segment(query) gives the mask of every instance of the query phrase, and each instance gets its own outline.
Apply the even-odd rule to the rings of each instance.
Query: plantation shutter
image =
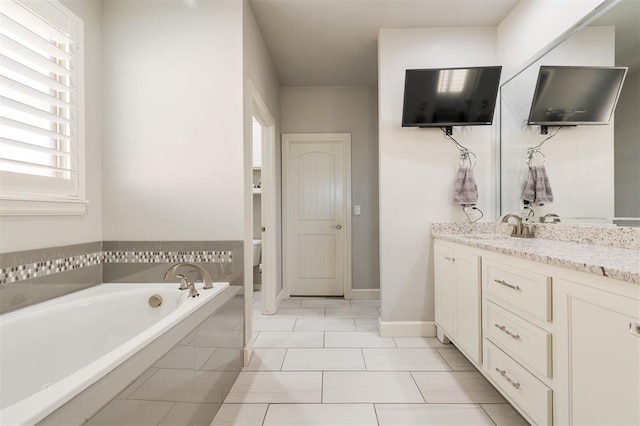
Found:
[[[41,199],[45,198],[82,198],[81,178],[83,159],[82,87],[83,67],[80,45],[83,27],[82,21],[55,0],[0,0],[0,192],[3,198]]]

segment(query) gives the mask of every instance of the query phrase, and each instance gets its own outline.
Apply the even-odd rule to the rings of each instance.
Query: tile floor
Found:
[[[254,355],[232,387],[211,426],[232,425],[350,425],[527,425],[527,423],[475,369],[453,345],[441,345],[435,338],[381,338],[377,331],[379,301],[350,301],[328,298],[294,298],[284,301],[277,314],[269,316],[260,314],[260,302],[258,292],[254,308]]]

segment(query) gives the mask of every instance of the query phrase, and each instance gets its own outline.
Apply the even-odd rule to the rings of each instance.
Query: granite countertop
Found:
[[[554,240],[536,238],[526,239],[511,237],[501,233],[457,233],[433,232],[433,237],[439,239],[531,260],[546,264],[559,266],[624,281],[640,284],[640,250],[623,248],[609,247]]]

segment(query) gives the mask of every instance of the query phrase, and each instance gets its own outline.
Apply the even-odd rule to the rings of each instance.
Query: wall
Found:
[[[101,0],[63,0],[61,2],[85,22],[85,100],[86,110],[85,114],[86,188],[86,196],[89,201],[86,216],[66,216],[52,217],[40,216],[22,217],[0,217],[0,253],[37,249],[98,241],[102,240],[102,186],[101,168],[102,125],[101,112],[102,58],[101,35]]]
[[[283,133],[352,133],[352,205],[361,205],[362,215],[352,217],[352,289],[379,289],[378,208],[378,163],[377,95],[375,87],[282,87],[281,94],[282,127]]]
[[[243,42],[242,56],[243,60],[243,85],[244,89],[243,106],[243,117],[244,158],[243,165],[244,181],[243,194],[246,207],[244,211],[243,222],[247,232],[244,236],[245,240],[245,259],[244,263],[245,279],[245,347],[251,347],[253,303],[252,293],[253,289],[252,244],[251,232],[254,220],[253,213],[253,200],[259,197],[252,196],[251,188],[253,181],[253,173],[252,169],[253,151],[252,131],[253,121],[252,110],[253,98],[252,91],[256,90],[275,122],[276,169],[276,198],[275,203],[277,207],[276,218],[276,229],[270,230],[276,241],[276,248],[275,259],[281,259],[282,247],[280,209],[281,204],[280,177],[280,145],[279,141],[280,127],[280,84],[269,53],[248,1],[242,0],[243,11],[242,20]],[[276,262],[276,284],[279,292],[282,287],[282,266],[280,262]],[[245,360],[249,359],[250,353],[245,353]]]
[[[618,103],[615,116],[615,217],[640,217],[640,159],[640,143],[638,143],[638,135],[640,135],[640,89],[640,50],[636,44],[627,50],[616,50],[616,66],[628,66],[629,68]],[[636,26],[636,34],[640,34]]]
[[[600,0],[521,0],[504,20],[497,26],[497,49],[499,63],[503,65],[503,77],[508,77],[526,61],[545,47],[557,37],[567,30],[604,1]]]
[[[142,0],[105,0],[103,4],[103,51],[104,57],[103,106],[103,162],[104,240],[244,240],[243,213],[243,111],[242,50],[242,4],[240,0],[187,2],[176,0],[153,2]]]
[[[409,331],[386,329],[386,322],[411,322],[410,328],[416,334],[423,334],[433,330],[428,323],[434,319],[433,295],[432,246],[429,227],[432,222],[463,221],[464,217],[460,207],[453,203],[454,182],[457,165],[457,151],[452,142],[446,140],[439,129],[401,128],[405,69],[417,68],[457,67],[495,65],[499,63],[496,53],[496,28],[434,28],[410,30],[379,30],[379,126],[380,262],[382,322],[381,333],[398,335]],[[479,190],[479,206],[484,212],[487,220],[494,218],[494,179],[493,126],[454,128],[454,137],[478,156],[475,175]]]

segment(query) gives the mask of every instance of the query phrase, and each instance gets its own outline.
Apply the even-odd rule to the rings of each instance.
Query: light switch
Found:
[[[354,205],[354,215],[357,216],[361,215],[361,206],[359,205]]]

